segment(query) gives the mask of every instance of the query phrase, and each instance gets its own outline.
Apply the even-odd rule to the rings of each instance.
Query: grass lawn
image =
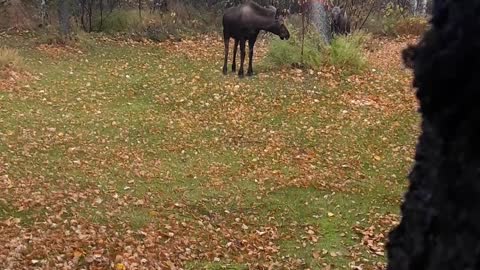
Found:
[[[418,127],[414,94],[410,87],[410,74],[401,68],[399,56],[404,41],[379,41],[379,46],[369,54],[369,68],[362,74],[350,75],[331,69],[316,71],[273,68],[255,64],[257,75],[251,78],[239,79],[233,74],[226,76],[221,75],[223,48],[220,41],[212,37],[208,41],[154,44],[146,44],[97,39],[85,50],[37,45],[32,37],[2,36],[0,43],[19,49],[30,76],[0,90],[0,269],[107,269],[124,266],[128,269],[345,269],[380,269],[384,263],[383,246],[385,234],[398,219],[399,204],[406,185],[406,176],[411,165]]]

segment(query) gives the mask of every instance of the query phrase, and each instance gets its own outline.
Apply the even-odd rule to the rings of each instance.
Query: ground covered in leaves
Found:
[[[0,269],[382,269],[384,262],[383,243],[387,232],[398,220],[399,205],[412,159],[418,125],[414,95],[410,87],[410,74],[401,65],[399,53],[409,40],[376,40],[368,50],[369,68],[364,73],[353,75],[331,68],[319,70],[276,69],[258,64],[254,78],[239,79],[233,74],[226,76],[221,75],[223,48],[219,38],[212,37],[175,43],[149,44],[116,41],[99,38],[87,48],[78,49],[36,45],[34,37],[2,36],[0,42],[19,49],[27,65],[29,76],[12,74],[0,84]]]

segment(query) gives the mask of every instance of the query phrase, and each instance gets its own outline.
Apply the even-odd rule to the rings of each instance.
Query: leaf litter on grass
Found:
[[[385,176],[390,158],[378,147],[386,147],[401,156],[409,154],[414,141],[408,137],[395,144],[399,118],[414,115],[416,105],[410,90],[410,74],[404,71],[396,58],[377,57],[376,53],[392,55],[405,45],[405,40],[384,41],[379,49],[370,54],[371,70],[359,75],[342,76],[340,71],[328,67],[318,71],[282,69],[266,71],[251,79],[239,80],[234,75],[223,77],[218,68],[223,55],[221,42],[216,36],[202,39],[156,45],[133,42],[99,41],[106,49],[96,69],[95,55],[83,54],[84,61],[72,63],[67,59],[59,58],[68,69],[47,71],[43,76],[52,83],[32,82],[35,91],[15,92],[0,99],[1,126],[0,138],[0,192],[0,269],[77,269],[85,266],[91,269],[183,269],[192,262],[244,265],[249,269],[334,269],[338,268],[371,269],[381,268],[386,231],[396,224],[397,215],[385,215],[386,209],[355,215],[356,203],[349,202],[362,196],[381,204],[374,194],[387,182],[393,188],[381,196],[398,196],[403,185],[391,180],[390,174],[406,174],[409,160],[405,160]],[[306,191],[312,188],[317,200],[301,201],[293,190]],[[384,128],[380,122],[395,118],[391,128]],[[373,139],[368,131],[383,139],[368,146]],[[186,57],[173,62],[172,57],[181,54]],[[48,63],[48,57],[35,56]],[[344,201],[334,200],[340,193]],[[327,226],[340,228],[341,232],[332,230]],[[258,59],[265,47],[260,46]],[[407,131],[417,131],[408,125]],[[328,206],[316,206],[320,201]]]

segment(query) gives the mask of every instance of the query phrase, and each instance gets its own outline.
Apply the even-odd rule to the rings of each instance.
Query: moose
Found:
[[[333,34],[337,34],[344,35],[349,33],[350,31],[350,22],[345,9],[341,7],[337,6],[336,6],[331,9],[331,31]]]
[[[240,67],[238,73],[239,77],[244,77],[244,63],[246,54],[245,49],[247,40],[249,47],[249,60],[247,76],[253,76],[253,70],[252,66],[254,46],[260,31],[263,30],[279,36],[282,40],[290,38],[290,34],[285,25],[284,18],[284,14],[272,6],[264,7],[252,1],[248,2],[235,7],[228,8],[223,15],[223,27],[225,51],[225,56],[223,69],[223,73],[227,74],[228,70],[227,68],[230,38],[233,38],[235,42],[233,52],[232,72],[236,72],[236,57],[238,45],[240,45]]]

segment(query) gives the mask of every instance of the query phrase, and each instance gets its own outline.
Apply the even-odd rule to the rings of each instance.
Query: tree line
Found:
[[[0,0],[0,29],[28,23],[30,27],[44,27],[50,24],[57,26],[62,36],[68,37],[71,32],[71,25],[72,21],[76,22],[84,32],[102,31],[103,19],[116,10],[123,9],[138,9],[138,16],[142,17],[145,13],[161,14],[171,12],[172,6],[185,5],[191,6],[199,10],[221,13],[224,9],[241,3],[247,0]],[[363,20],[371,14],[380,12],[389,3],[409,11],[411,15],[425,15],[430,5],[431,0],[255,0],[262,5],[273,5],[279,8],[287,10],[291,13],[300,13],[306,10],[300,7],[302,2],[318,1],[326,5],[332,5],[344,7],[357,24],[362,24]]]

